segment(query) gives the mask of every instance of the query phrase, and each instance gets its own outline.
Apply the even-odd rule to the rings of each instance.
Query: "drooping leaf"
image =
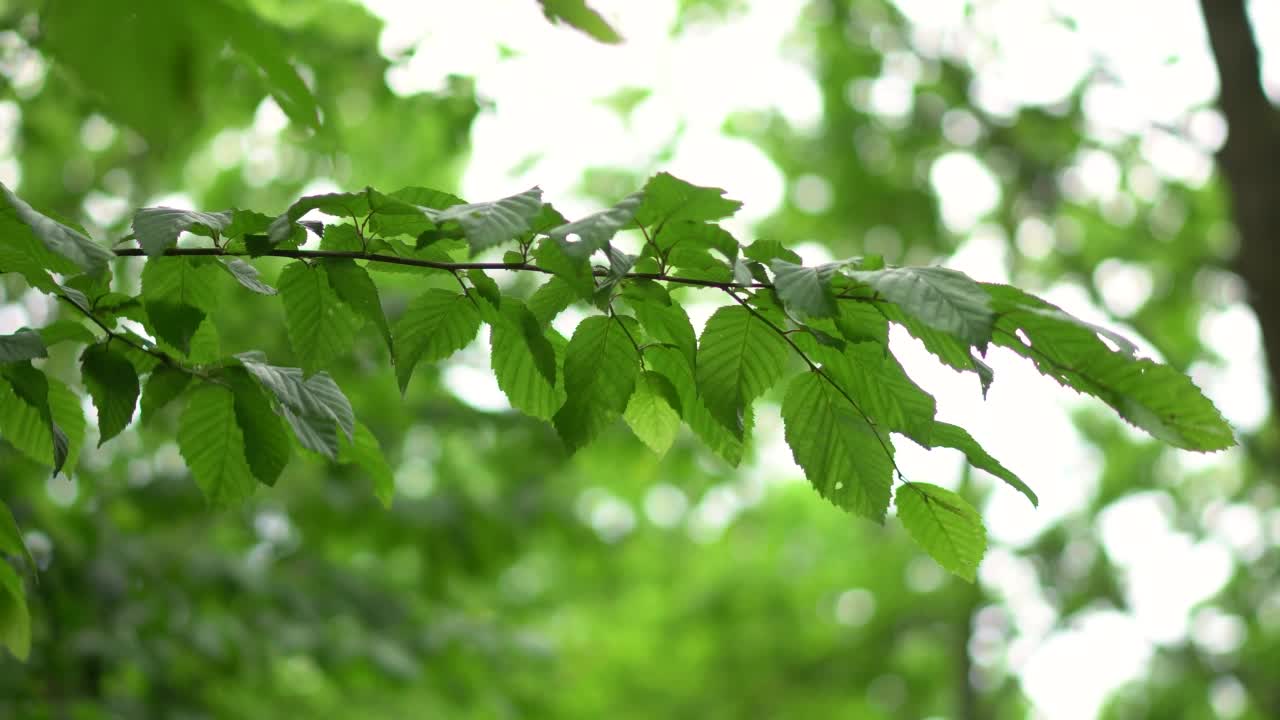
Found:
[[[268,365],[260,354],[244,353],[236,356],[241,363],[279,402],[282,414],[303,447],[337,460],[339,449],[339,430],[350,439],[353,434],[355,422],[354,415],[349,401],[327,372],[320,372],[305,378],[300,369]]]
[[[255,478],[264,485],[274,486],[290,459],[292,448],[289,436],[279,415],[272,409],[270,401],[257,380],[243,368],[228,368],[224,376],[234,394],[234,412],[243,437],[245,458]]]
[[[655,453],[662,456],[669,450],[675,439],[681,424],[680,399],[675,387],[664,375],[651,371],[644,371],[637,380],[635,389],[624,412],[624,419],[635,434]]]
[[[286,266],[279,276],[278,283],[284,306],[288,336],[300,364],[309,374],[325,366],[330,360],[348,352],[354,337],[355,329],[353,321],[333,291],[322,267],[298,261]]]
[[[877,304],[873,306],[895,323],[900,325],[923,344],[925,348],[947,366],[960,371],[972,372],[977,375],[982,386],[984,396],[991,382],[992,376],[990,367],[981,361],[970,347],[950,334],[930,327],[914,317],[906,315],[897,305],[887,304]],[[863,303],[842,303],[842,309],[851,306],[863,305]]]
[[[257,484],[245,456],[245,442],[243,433],[236,419],[234,393],[229,388],[211,383],[201,383],[188,393],[188,401],[180,421],[177,437],[180,452],[198,485],[211,505],[215,507],[228,507],[251,497]]]
[[[823,361],[823,371],[857,402],[859,407],[883,430],[914,435],[927,435],[933,427],[936,404],[934,398],[911,380],[904,369],[886,346],[870,343],[854,343],[846,346],[842,352],[831,348],[819,348],[814,354]]]
[[[50,404],[50,381],[43,372],[31,366],[30,362],[24,361],[0,366],[0,432],[0,436],[11,443],[14,447],[35,461],[52,467],[54,475],[61,471],[69,453],[69,439],[54,419]]]
[[[330,285],[337,297],[358,316],[373,324],[383,337],[389,352],[394,360],[394,345],[391,330],[384,313],[376,286],[365,269],[351,260],[329,258],[322,263]]]
[[[741,206],[742,202],[724,198],[724,189],[697,186],[663,172],[655,175],[648,180],[643,190],[644,202],[636,212],[636,221],[647,227],[662,223],[668,223],[685,220],[690,221],[712,221],[733,215]]]
[[[0,182],[0,192],[7,204],[6,212],[0,213],[0,229],[7,236],[13,234],[28,234],[42,243],[47,250],[65,259],[84,272],[95,275],[105,271],[110,260],[114,259],[114,254],[106,248],[97,244],[83,233],[48,217],[37,211],[11,191],[8,187]],[[6,237],[6,242],[12,241]]]
[[[968,582],[975,581],[977,568],[986,549],[986,532],[979,515],[962,497],[951,491],[932,484],[915,482],[906,484],[896,492],[895,501],[898,516],[909,535],[944,568]]]
[[[963,452],[970,464],[999,478],[1028,498],[1033,506],[1038,506],[1038,497],[1030,487],[993,457],[963,428],[949,423],[935,422],[926,435],[907,433],[912,440],[926,448],[947,447]]]
[[[141,281],[143,305],[151,326],[157,338],[186,354],[190,354],[192,340],[207,316],[218,309],[221,275],[213,259],[204,257],[173,257],[163,256],[148,259],[143,267]]]
[[[966,344],[984,350],[990,340],[995,317],[986,294],[981,286],[966,275],[957,271],[939,267],[902,267],[875,271],[857,270],[849,272],[849,276],[870,286],[886,299],[898,305],[906,314],[915,318],[928,327],[947,333]]]
[[[813,316],[822,317],[831,317],[837,314],[836,302],[831,287],[831,281],[840,266],[834,263],[813,267],[806,267],[790,263],[780,259],[774,259],[770,266],[774,274],[775,287],[779,296],[788,308]]]
[[[571,256],[557,239],[549,238],[541,242],[535,250],[535,257],[539,265],[564,281],[567,286],[575,292],[578,298],[591,299],[595,289],[595,283],[590,264],[586,257]]]
[[[781,408],[786,440],[809,481],[822,496],[843,509],[882,523],[889,503],[893,469],[892,458],[893,447],[887,433],[878,433],[826,379],[813,372],[804,372],[790,382]]]
[[[654,245],[666,254],[694,251],[704,252],[710,250],[715,250],[727,260],[737,260],[740,248],[738,241],[726,230],[715,224],[694,220],[678,219],[665,222],[651,234]],[[673,264],[682,264],[672,260]]]
[[[512,406],[531,416],[550,420],[565,400],[563,389],[557,387],[557,368],[554,348],[543,333],[541,323],[515,298],[506,298],[501,307],[501,321],[493,325],[491,336],[492,351],[491,362],[499,386],[507,396]]]
[[[604,248],[617,232],[627,226],[632,220],[643,199],[643,193],[634,193],[624,198],[608,209],[594,213],[576,221],[565,224],[548,231],[547,235],[561,243],[568,255],[578,258],[586,258],[596,251]]]
[[[646,332],[655,340],[673,345],[684,355],[691,369],[697,365],[697,341],[694,329],[683,306],[671,300],[667,291],[654,281],[642,281],[637,283],[631,283],[624,293],[637,319]]]
[[[260,275],[256,267],[245,261],[238,258],[225,259],[222,265],[236,280],[239,284],[255,293],[268,296],[277,294],[277,289],[267,284],[260,279]]]
[[[140,208],[135,214],[132,223],[134,234],[140,246],[148,256],[162,255],[167,249],[176,246],[179,235],[185,231],[191,231],[210,236],[220,235],[232,222],[232,211],[209,213],[165,207]]]
[[[0,645],[5,646],[19,661],[26,661],[30,651],[31,638],[30,619],[21,578],[7,563],[0,562]]]
[[[528,309],[534,316],[540,325],[548,324],[579,297],[578,293],[561,276],[553,276],[536,291],[528,300]]]
[[[462,228],[474,254],[512,240],[528,230],[533,219],[542,207],[541,188],[534,187],[524,192],[494,201],[450,206],[443,210],[424,208],[424,213],[438,225],[455,222]]]
[[[675,388],[679,396],[683,418],[696,435],[715,453],[732,467],[737,467],[743,459],[745,449],[744,438],[749,435],[753,424],[753,416],[750,405],[745,408],[743,419],[744,430],[742,438],[737,436],[712,416],[699,395],[694,376],[694,367],[680,350],[670,345],[651,345],[644,350],[647,366],[665,376]]]
[[[714,417],[740,440],[745,434],[744,414],[747,407],[781,378],[788,351],[787,343],[765,322],[743,306],[726,306],[717,310],[708,321],[700,339],[697,357],[696,377],[699,394]]]
[[[69,477],[77,466],[78,457],[86,434],[87,423],[80,396],[64,383],[54,378],[48,378],[48,402],[55,429],[53,438],[56,452],[60,442],[65,444],[65,455],[62,470]]]
[[[143,387],[140,403],[141,420],[144,424],[150,422],[154,415],[178,397],[188,386],[192,378],[191,374],[167,365],[159,365],[151,373]]]
[[[58,320],[42,327],[38,331],[44,345],[48,347],[64,342],[70,342],[84,344],[95,342],[97,338],[80,320]]]
[[[592,316],[579,323],[567,347],[564,364],[566,400],[553,419],[557,432],[572,451],[586,445],[624,412],[639,370],[639,357],[623,323],[635,321],[614,316]]]
[[[207,317],[204,311],[193,306],[162,300],[146,302],[147,316],[157,338],[166,342],[184,354],[190,354],[192,340]]]
[[[35,563],[24,540],[20,529],[8,506],[0,499],[0,553],[4,553],[25,558],[29,567],[35,568]]]
[[[45,341],[40,333],[30,329],[23,328],[10,335],[0,335],[0,364],[24,361],[39,358],[47,357],[47,350]]]
[[[136,370],[130,361],[109,347],[108,342],[88,346],[81,355],[81,367],[83,382],[97,410],[100,440],[99,446],[119,433],[131,422],[140,390]]]
[[[480,313],[468,296],[433,287],[409,303],[404,313],[396,323],[393,330],[396,356],[396,372],[401,392],[405,391],[414,368],[418,362],[434,363],[446,358],[464,347],[475,338],[481,323]]]
[[[766,264],[770,263],[775,259],[780,259],[798,265],[803,265],[803,260],[794,251],[786,247],[776,240],[759,239],[755,241],[743,249],[743,255],[749,259]]]
[[[356,422],[354,435],[349,441],[344,435],[339,438],[340,447],[338,457],[338,462],[358,465],[371,479],[375,496],[384,507],[390,508],[394,495],[395,485],[394,474],[378,439],[363,423]]]
[[[538,0],[543,8],[544,15],[552,22],[562,21],[603,43],[615,44],[622,41],[622,37],[594,10],[586,4],[585,0]]]

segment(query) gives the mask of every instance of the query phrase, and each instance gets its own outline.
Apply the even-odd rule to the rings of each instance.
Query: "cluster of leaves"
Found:
[[[130,246],[109,250],[73,226],[45,216],[5,188],[0,218],[0,272],[19,274],[30,287],[62,301],[68,317],[0,337],[0,435],[21,452],[59,472],[74,465],[87,429],[76,392],[38,363],[56,343],[81,343],[80,382],[96,409],[100,444],[173,403],[182,403],[176,442],[195,480],[212,505],[230,505],[277,481],[295,451],[362,466],[385,504],[391,500],[392,476],[375,436],[358,421],[348,400],[325,368],[350,347],[360,326],[372,326],[384,344],[402,391],[422,363],[438,363],[471,343],[484,323],[490,327],[492,370],[514,408],[552,423],[571,451],[586,445],[620,418],[657,454],[669,449],[683,423],[731,466],[740,462],[753,424],[753,402],[781,382],[786,441],[818,494],[850,512],[882,523],[892,501],[905,528],[943,567],[971,581],[986,545],[980,516],[961,496],[941,487],[904,478],[894,462],[894,434],[929,448],[953,448],[1036,503],[1035,493],[958,426],[935,420],[935,399],[913,382],[887,346],[890,324],[902,325],[943,363],[976,376],[985,391],[994,378],[982,356],[991,344],[1013,349],[1061,384],[1102,399],[1130,423],[1177,447],[1206,452],[1235,442],[1220,414],[1186,376],[1136,354],[1132,344],[1014,287],[981,283],[941,267],[888,267],[873,255],[812,267],[775,241],[742,244],[716,223],[739,209],[723,192],[660,174],[612,207],[569,223],[534,189],[494,201],[471,204],[445,192],[419,187],[306,196],[275,217],[251,211],[198,212],[159,207],[136,212]],[[297,367],[277,366],[252,348],[226,354],[214,321],[224,284],[241,292],[280,296]],[[9,565],[0,562],[0,640],[21,656],[27,649],[21,584]],[[370,271],[419,274],[429,287],[389,319]],[[682,287],[716,288],[727,299],[697,335],[682,304]],[[112,278],[112,263],[120,256],[145,256],[138,294],[125,293]],[[521,298],[490,277],[492,271],[536,273],[548,278],[533,294]],[[550,322],[575,302],[593,309],[566,339]],[[22,538],[7,511],[0,512],[0,551],[19,555]],[[272,285],[258,271],[262,258],[288,259]],[[641,249],[635,256],[617,248],[615,237],[633,230]],[[503,249],[500,261],[474,257]],[[312,210],[335,221],[304,220]]]

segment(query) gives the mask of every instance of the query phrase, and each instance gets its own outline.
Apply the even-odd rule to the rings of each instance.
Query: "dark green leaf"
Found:
[[[549,238],[541,242],[535,251],[535,258],[541,267],[550,271],[563,280],[567,286],[575,292],[578,298],[591,299],[595,289],[595,283],[590,264],[586,258],[569,255],[558,241]]]
[[[837,314],[836,302],[831,287],[831,281],[840,266],[835,263],[812,267],[804,267],[779,259],[774,259],[770,266],[774,274],[775,287],[779,296],[789,309],[818,317],[831,317]]]
[[[394,327],[396,375],[402,392],[406,389],[413,370],[419,361],[435,363],[462,349],[475,338],[481,323],[479,311],[468,296],[434,288],[428,290],[410,303]]]
[[[491,336],[492,351],[491,362],[498,384],[514,407],[534,417],[551,419],[564,402],[564,391],[557,387],[557,368],[554,348],[543,333],[541,323],[516,298],[506,298],[501,307],[501,321],[493,325]]]
[[[152,372],[145,383],[140,400],[141,421],[148,424],[154,415],[178,397],[188,386],[192,378],[191,374],[167,365],[159,365]]]
[[[16,556],[24,556],[30,568],[35,568],[35,563],[23,538],[21,531],[8,506],[0,499],[0,553],[5,553]]]
[[[0,562],[0,644],[7,648],[18,660],[26,661],[30,651],[31,637],[30,618],[26,603],[22,580],[7,563]]]
[[[356,422],[353,437],[349,440],[341,435],[339,439],[340,448],[338,458],[338,462],[358,465],[372,480],[375,497],[386,507],[390,508],[394,495],[395,483],[393,471],[377,438],[363,423]]]
[[[23,328],[11,335],[0,335],[0,364],[16,362],[47,357],[46,343],[39,332]]]
[[[301,217],[312,210],[317,210],[328,215],[354,220],[367,215],[370,211],[368,196],[364,193],[329,193],[303,197],[295,202],[282,214],[273,220],[267,231],[267,242],[273,247],[283,243],[293,235],[296,224]]]
[[[43,372],[35,368],[27,361],[0,366],[0,375],[5,381],[0,387],[0,436],[9,441],[16,448],[37,462],[50,465],[55,475],[62,469],[69,455],[69,439],[55,421],[50,406],[50,383]]]
[[[391,331],[383,310],[376,286],[365,269],[351,260],[329,258],[323,261],[323,265],[330,285],[338,298],[359,317],[374,324],[382,336],[393,359],[394,359],[394,347]]]
[[[975,581],[976,571],[986,549],[986,531],[977,512],[962,497],[951,491],[928,483],[908,483],[898,490],[895,497],[898,517],[909,534],[943,567],[959,577],[970,582]]]
[[[228,368],[225,375],[234,395],[234,412],[244,440],[245,458],[255,478],[264,485],[273,486],[289,461],[292,449],[288,434],[280,418],[272,408],[270,402],[257,381],[242,368]]]
[[[636,220],[642,225],[647,227],[662,223],[681,221],[709,221],[731,216],[742,206],[741,202],[724,198],[725,190],[718,188],[697,186],[664,172],[656,175],[648,180],[643,190],[644,202],[636,212]]]
[[[843,509],[882,523],[889,503],[893,469],[891,443],[887,434],[879,434],[829,382],[814,372],[804,372],[789,384],[782,408],[786,440],[807,478],[822,496]]]
[[[354,339],[355,325],[333,291],[325,273],[320,267],[298,260],[286,266],[279,276],[278,283],[284,306],[289,339],[300,364],[309,374],[325,366],[330,360],[348,352]]]
[[[81,367],[83,382],[97,410],[100,437],[99,446],[121,432],[131,422],[140,390],[136,370],[127,358],[111,349],[108,342],[87,346],[81,357]]]
[[[707,322],[699,343],[696,374],[699,393],[712,415],[738,438],[743,438],[745,429],[744,416],[745,410],[755,398],[762,394],[781,378],[789,347],[775,330],[745,307],[728,305],[717,310]]]
[[[349,401],[326,371],[304,378],[301,369],[268,365],[259,354],[245,353],[237,356],[242,364],[278,400],[283,415],[304,447],[337,460],[339,448],[338,434],[339,430],[349,438],[353,435],[355,418]]]
[[[624,325],[631,319],[612,316],[594,316],[581,321],[567,347],[564,366],[566,401],[553,418],[557,431],[571,450],[577,450],[591,442],[600,432],[623,413],[633,390],[639,367],[639,357]]]
[[[694,376],[694,368],[682,352],[673,346],[663,345],[651,345],[645,349],[645,356],[648,367],[660,373],[669,380],[679,395],[681,412],[685,421],[698,437],[730,466],[737,467],[744,457],[744,441],[715,419],[698,394]],[[752,407],[748,406],[744,413],[744,437],[749,435],[753,422]]]

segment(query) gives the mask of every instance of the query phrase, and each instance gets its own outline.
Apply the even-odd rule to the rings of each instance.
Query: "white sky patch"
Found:
[[[941,212],[944,222],[951,231],[961,233],[969,229],[998,205],[1001,195],[1000,187],[990,170],[970,152],[954,151],[942,155],[933,162],[930,172],[930,183],[941,204]]]

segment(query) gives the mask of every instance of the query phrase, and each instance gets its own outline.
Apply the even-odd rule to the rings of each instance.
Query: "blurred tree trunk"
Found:
[[[1229,126],[1229,136],[1218,154],[1218,163],[1230,191],[1233,216],[1241,240],[1235,268],[1248,284],[1248,298],[1261,326],[1275,414],[1280,412],[1280,285],[1274,273],[1280,266],[1275,252],[1280,249],[1280,112],[1269,102],[1262,84],[1259,50],[1247,13],[1245,0],[1200,0],[1201,7],[1220,80],[1219,104]]]

